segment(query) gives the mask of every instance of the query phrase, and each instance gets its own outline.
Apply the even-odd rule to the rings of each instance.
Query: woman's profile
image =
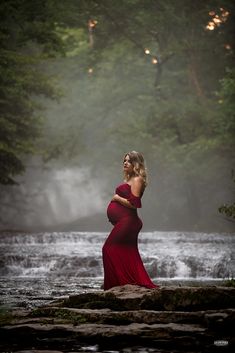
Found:
[[[138,236],[143,224],[137,213],[137,208],[142,208],[141,201],[147,182],[147,177],[144,159],[141,153],[134,151],[125,154],[123,161],[124,182],[117,187],[114,195],[107,209],[107,215],[109,220],[114,226],[111,232],[105,242],[102,249],[104,272],[104,291],[115,286],[119,286],[127,284],[132,284],[142,286],[149,288],[159,287],[153,283],[145,269],[138,250]]]

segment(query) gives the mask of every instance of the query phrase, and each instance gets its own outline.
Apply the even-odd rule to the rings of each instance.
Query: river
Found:
[[[1,295],[0,304],[5,307],[22,307],[31,308],[68,295],[100,290],[103,280],[103,272],[101,250],[108,233],[100,232],[59,232],[43,233],[1,232],[0,237],[0,285]],[[188,285],[219,284],[225,280],[235,277],[235,234],[204,233],[188,232],[166,232],[155,231],[139,233],[139,250],[144,263],[149,274],[155,283],[162,285]]]

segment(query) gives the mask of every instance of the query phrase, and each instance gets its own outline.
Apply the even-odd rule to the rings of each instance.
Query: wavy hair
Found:
[[[130,163],[131,163],[133,167],[133,171],[135,175],[136,176],[140,176],[142,177],[144,182],[144,186],[147,186],[147,172],[143,155],[141,153],[134,151],[130,151],[132,152],[127,152],[124,156],[123,161],[127,155],[128,157],[129,155]],[[131,177],[131,175],[130,175],[124,171],[124,177],[127,182]]]

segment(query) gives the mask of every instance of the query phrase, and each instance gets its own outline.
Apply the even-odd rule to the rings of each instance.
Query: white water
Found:
[[[108,233],[88,232],[72,232],[66,233],[34,233],[29,234],[19,233],[0,233],[0,282],[2,303],[28,305],[39,301],[91,290],[98,290],[102,284],[103,272],[101,250]],[[235,234],[219,234],[168,232],[145,232],[139,234],[139,250],[144,263],[149,274],[155,283],[165,284],[177,281],[185,282],[190,281],[220,281],[227,279],[234,278],[235,272]]]

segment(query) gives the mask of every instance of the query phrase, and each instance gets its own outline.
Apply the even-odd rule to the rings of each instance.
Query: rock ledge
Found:
[[[103,352],[109,349],[116,352],[182,352],[229,352],[235,351],[235,342],[233,329],[235,318],[235,288],[214,286],[206,287],[163,287],[159,289],[148,289],[136,286],[127,285],[120,287],[116,287],[109,290],[82,294],[51,302],[49,305],[26,312],[18,313],[2,321],[0,329],[0,351],[10,352],[22,350],[33,352],[40,350],[67,352],[71,351],[82,352],[91,352],[91,344],[94,352]]]

